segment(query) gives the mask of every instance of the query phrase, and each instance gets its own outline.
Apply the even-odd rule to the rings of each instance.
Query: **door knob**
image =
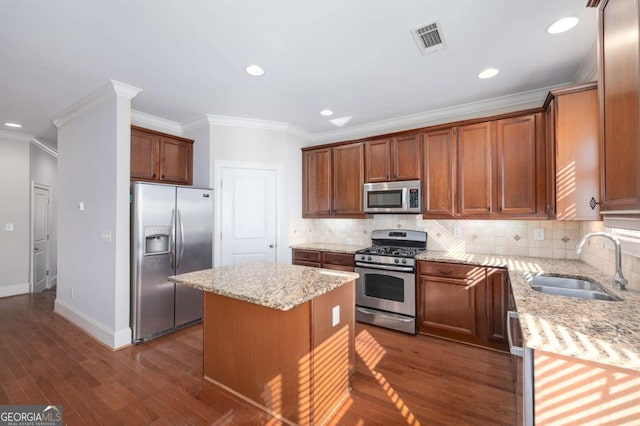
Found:
[[[269,248],[274,248],[274,244],[269,244]]]

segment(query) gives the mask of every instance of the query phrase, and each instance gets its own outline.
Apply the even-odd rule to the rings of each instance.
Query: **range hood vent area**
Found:
[[[411,32],[417,44],[422,55],[445,49],[447,47],[443,36],[442,27],[439,20],[436,20],[435,22],[415,28]]]

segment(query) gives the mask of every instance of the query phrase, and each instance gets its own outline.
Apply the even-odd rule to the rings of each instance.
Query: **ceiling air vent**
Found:
[[[444,39],[440,22],[437,20],[434,22],[412,30],[411,32],[419,48],[422,55],[423,55],[444,49],[446,46]]]

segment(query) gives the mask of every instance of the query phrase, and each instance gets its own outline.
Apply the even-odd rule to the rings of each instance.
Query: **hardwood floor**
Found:
[[[98,343],[70,323],[53,313],[54,292],[0,299],[0,404],[62,404],[65,423],[72,425],[156,424],[277,425],[279,421],[202,379],[202,326],[197,325],[143,344],[114,352]],[[352,379],[353,393],[330,423],[338,425],[510,425],[515,423],[515,398],[512,385],[510,359],[508,355],[423,336],[411,336],[359,323],[356,328],[356,372]]]

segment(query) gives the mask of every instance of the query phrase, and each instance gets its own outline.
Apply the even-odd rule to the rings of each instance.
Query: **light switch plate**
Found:
[[[337,326],[340,322],[340,307],[341,306],[337,305],[332,309],[332,325],[333,327]]]
[[[77,203],[77,210],[82,211],[86,210],[85,209],[85,205],[83,201],[81,201]]]
[[[462,235],[462,227],[457,225],[453,227],[453,236],[457,238],[460,238]]]
[[[112,230],[102,230],[101,233],[101,241],[107,243],[111,243],[112,238],[111,231]]]
[[[5,231],[8,232],[13,232],[14,230],[14,224],[12,223],[6,223],[5,226]]]

